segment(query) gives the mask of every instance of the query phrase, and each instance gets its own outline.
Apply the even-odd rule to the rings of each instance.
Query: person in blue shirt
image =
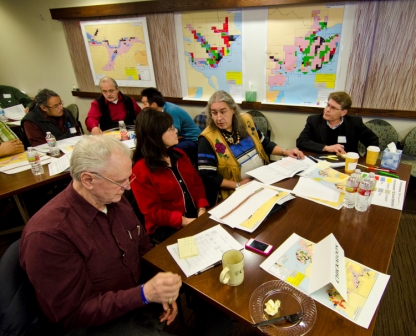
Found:
[[[151,107],[161,112],[165,112],[171,115],[173,119],[173,126],[177,129],[178,133],[179,142],[176,146],[184,151],[193,163],[196,162],[198,143],[198,138],[201,132],[201,131],[190,116],[184,109],[172,103],[166,102],[161,92],[154,88],[145,88],[141,94],[141,101],[144,107]]]

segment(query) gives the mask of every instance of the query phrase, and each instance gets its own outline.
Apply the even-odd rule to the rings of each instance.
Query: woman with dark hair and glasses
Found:
[[[82,134],[75,119],[71,112],[64,107],[64,103],[58,94],[51,90],[45,89],[39,91],[35,98],[35,102],[32,106],[31,110],[24,117],[21,122],[23,128],[31,146],[36,146],[46,143],[46,132],[51,132],[57,140],[60,140]]]
[[[174,147],[178,142],[177,131],[173,125],[173,118],[167,113],[160,112],[152,108],[145,108],[137,117],[135,127],[137,146],[133,155],[133,173],[138,177],[132,182],[131,187],[141,212],[144,214],[146,229],[155,241],[161,242],[178,230],[206,212],[207,202],[203,185],[201,180],[186,154],[180,149]]]

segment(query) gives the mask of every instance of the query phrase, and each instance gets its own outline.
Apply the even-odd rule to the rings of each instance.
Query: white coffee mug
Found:
[[[235,286],[239,285],[243,282],[244,278],[244,256],[242,252],[238,250],[230,250],[223,253],[222,260],[223,270],[221,273],[219,278],[221,283],[226,284],[231,286]]]

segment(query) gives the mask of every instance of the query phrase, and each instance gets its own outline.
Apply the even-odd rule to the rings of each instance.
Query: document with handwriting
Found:
[[[199,254],[196,256],[184,259],[180,259],[179,254],[178,243],[167,246],[169,252],[180,267],[187,277],[194,275],[199,272],[221,260],[223,253],[232,249],[241,250],[245,247],[232,237],[221,225],[217,225],[194,236]]]

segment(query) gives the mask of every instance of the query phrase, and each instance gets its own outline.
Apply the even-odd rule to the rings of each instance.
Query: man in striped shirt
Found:
[[[15,133],[4,123],[0,121],[0,157],[11,155],[19,153],[24,152],[24,147],[23,143],[19,140]]]

